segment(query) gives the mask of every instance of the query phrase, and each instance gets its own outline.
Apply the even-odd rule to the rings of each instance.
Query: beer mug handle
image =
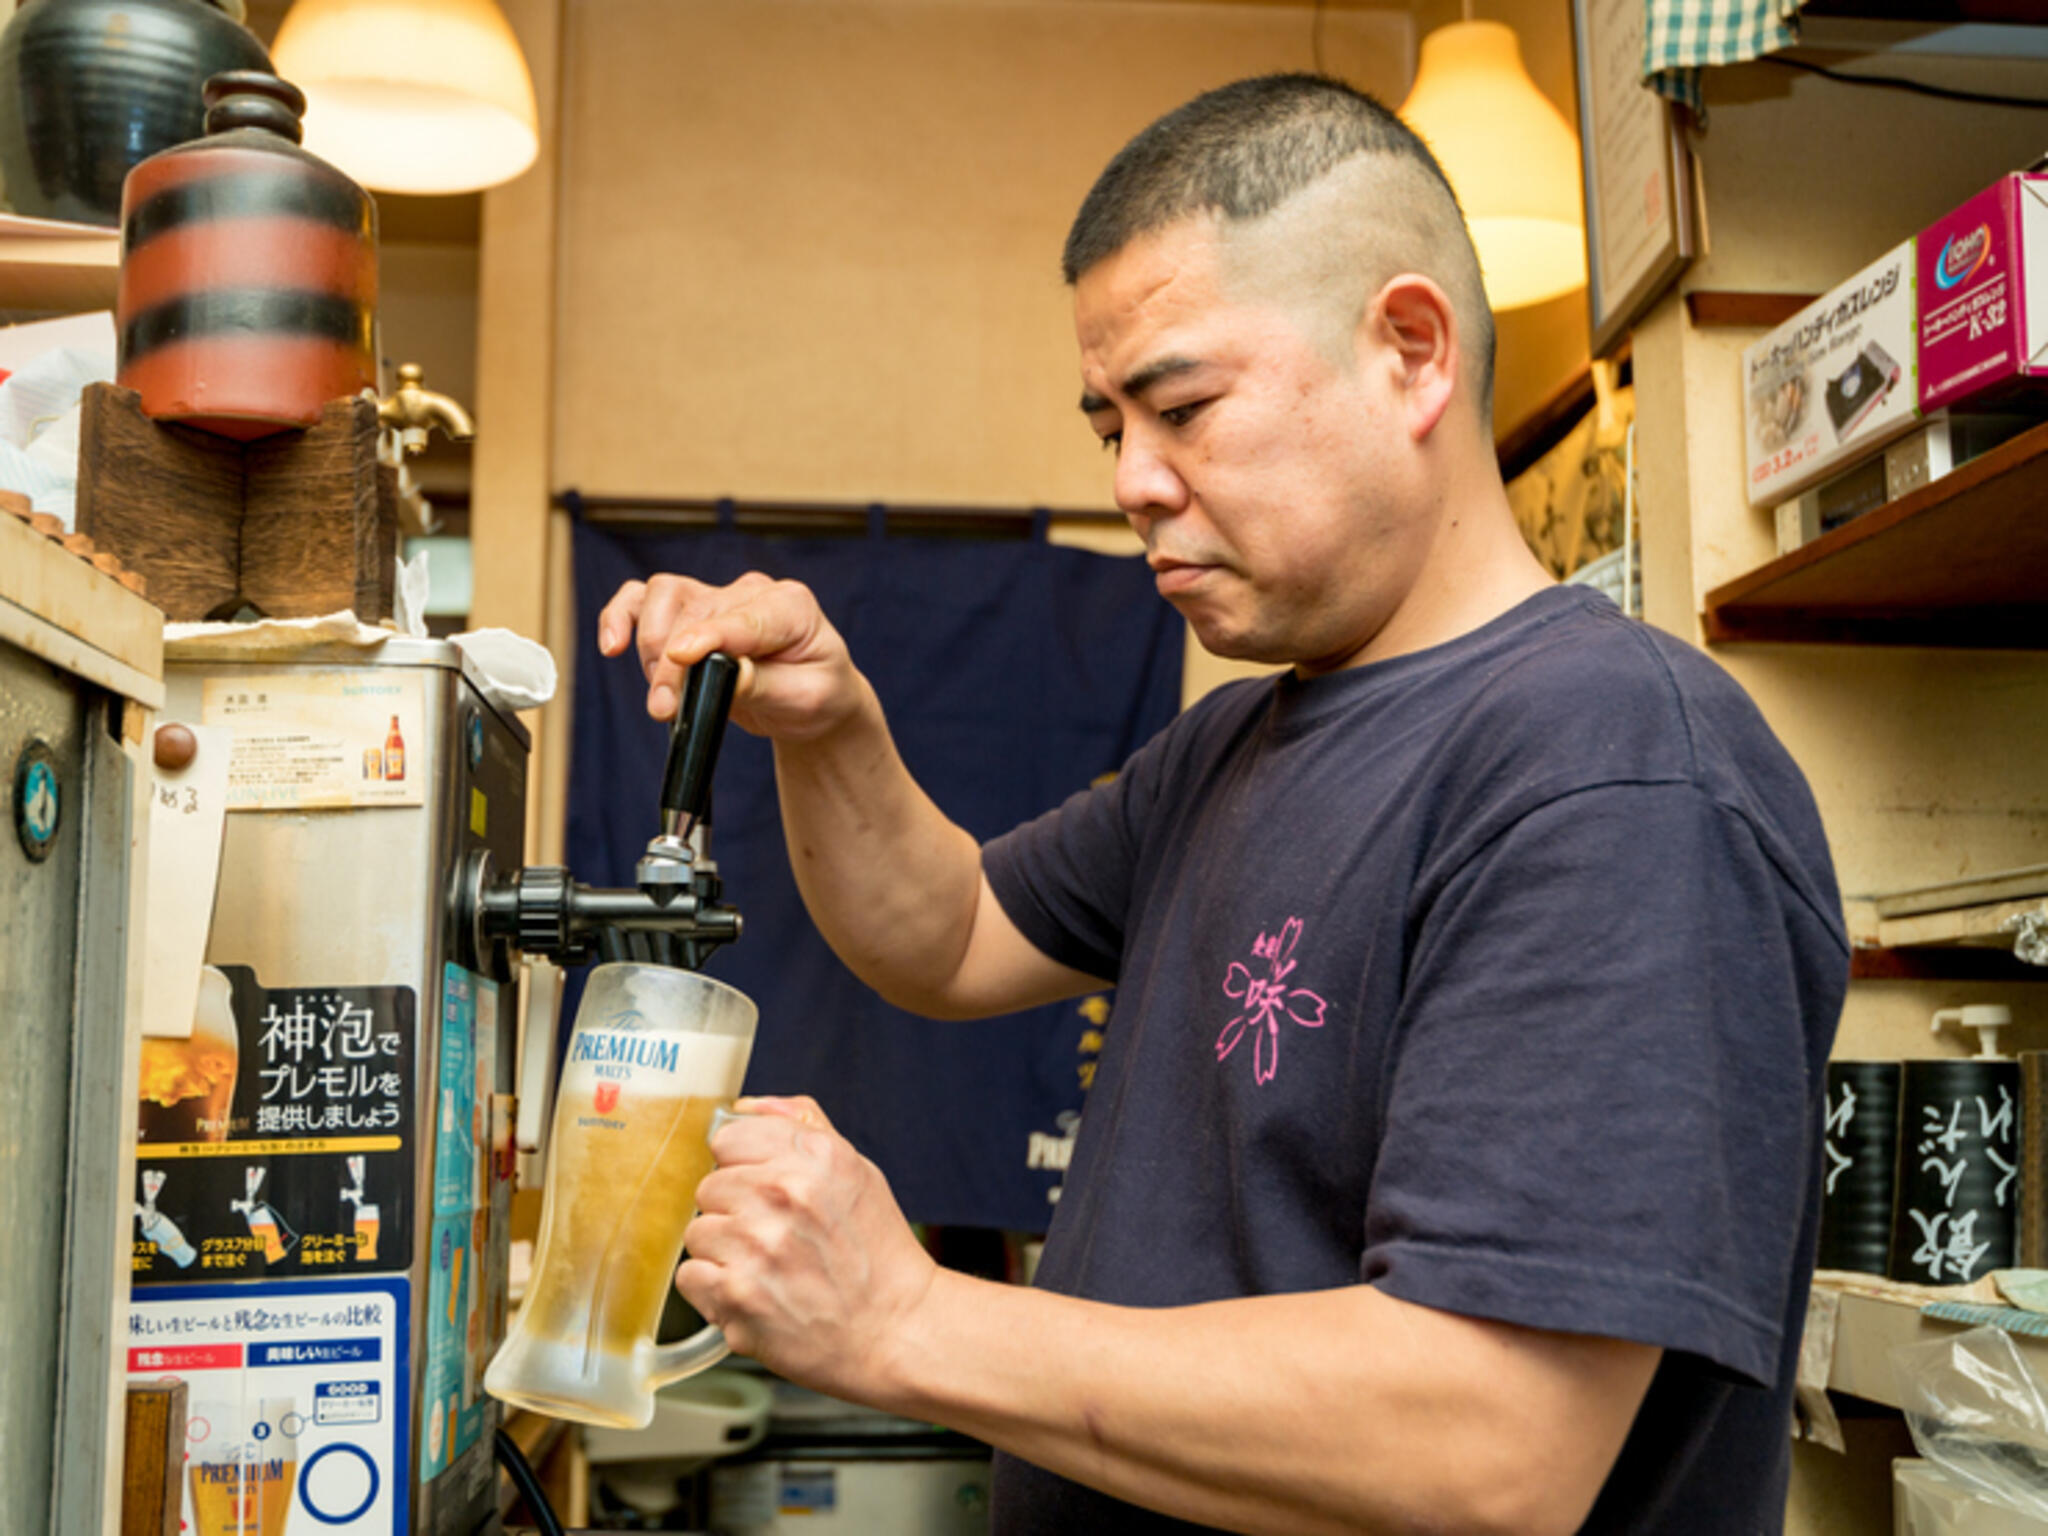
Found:
[[[649,1384],[655,1390],[705,1370],[727,1358],[730,1348],[721,1330],[713,1325],[707,1325],[692,1336],[672,1344],[656,1345],[652,1351]]]
[[[654,1346],[651,1356],[650,1387],[657,1389],[715,1366],[730,1354],[730,1348],[720,1328],[709,1324],[688,1338],[671,1344]],[[713,1137],[724,1124],[738,1116],[722,1106],[714,1109],[707,1137]]]

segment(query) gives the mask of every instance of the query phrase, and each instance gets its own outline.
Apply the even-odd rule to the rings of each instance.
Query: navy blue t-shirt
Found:
[[[1820,1110],[1827,1056],[1847,983],[1848,951],[1823,831],[1804,779],[1742,691],[1702,653],[1623,616],[1597,593],[1560,586],[1448,645],[1320,677],[1247,681],[1217,689],[1136,754],[1118,777],[986,846],[983,864],[1006,913],[1048,956],[1117,984],[1115,1008],[1037,1280],[1048,1290],[1154,1308],[1366,1282],[1408,1302],[1519,1325],[1644,1341],[1667,1351],[1586,1532],[1729,1535],[1782,1529],[1792,1381],[1817,1231]],[[1192,1531],[1005,1456],[997,1467],[995,1530],[1003,1536]]]

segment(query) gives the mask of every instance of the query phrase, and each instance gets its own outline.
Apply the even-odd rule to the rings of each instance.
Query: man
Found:
[[[1213,651],[1292,667],[1211,693],[1102,786],[983,848],[942,818],[896,757],[876,699],[807,591],[758,576],[716,590],[673,576],[623,588],[599,620],[608,653],[637,638],[657,716],[672,711],[679,670],[719,647],[746,658],[734,720],[773,739],[788,844],[803,895],[835,951],[892,1002],[939,1017],[981,1016],[1117,984],[1117,1007],[1034,1291],[935,1270],[874,1170],[803,1100],[764,1100],[720,1134],[678,1284],[742,1351],[817,1389],[954,1426],[998,1447],[997,1532],[1764,1532],[1782,1524],[1790,1390],[1816,1226],[1819,1091],[1848,961],[1821,829],[1801,777],[1736,686],[1700,655],[1545,577],[1517,535],[1491,451],[1489,314],[1455,199],[1424,147],[1378,104],[1330,81],[1297,76],[1246,81],[1206,95],[1145,130],[1103,172],[1067,243],[1089,424],[1116,451],[1115,490],[1166,596]]]

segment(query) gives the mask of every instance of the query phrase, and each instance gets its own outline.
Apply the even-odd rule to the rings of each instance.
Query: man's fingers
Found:
[[[742,579],[719,595],[724,599],[669,630],[663,655],[681,671],[697,663],[716,650],[741,658],[766,658],[800,647],[815,634],[817,609],[802,587],[790,582],[775,582],[759,576]],[[643,636],[650,627],[643,623]]]
[[[632,638],[646,592],[646,583],[637,580],[624,583],[601,611],[598,622],[598,636],[601,654],[613,657],[622,653]]]
[[[814,1099],[805,1095],[792,1096],[760,1096],[740,1098],[734,1102],[733,1109],[736,1114],[769,1116],[793,1120],[806,1127],[832,1131],[831,1122]]]
[[[621,654],[634,639],[648,685],[647,710],[656,720],[674,717],[688,671],[714,651],[726,652],[742,663],[734,698],[736,716],[747,729],[758,729],[761,722],[745,712],[765,707],[802,710],[807,706],[801,688],[791,700],[755,700],[753,691],[762,685],[764,665],[772,693],[784,692],[782,663],[834,662],[830,631],[810,591],[799,583],[750,572],[727,585],[714,587],[687,576],[667,574],[623,585],[599,615],[599,644],[606,655]]]
[[[724,1171],[770,1162],[787,1154],[812,1155],[828,1150],[836,1132],[814,1102],[807,1099],[749,1099],[736,1102],[734,1115],[725,1121],[710,1142],[719,1168],[706,1177],[699,1193]]]
[[[660,577],[651,583],[641,611],[638,632],[639,656],[649,683],[648,710],[655,719],[667,719],[674,714],[681,691],[682,669],[666,657],[670,639],[683,613],[702,590],[701,585],[681,577]]]

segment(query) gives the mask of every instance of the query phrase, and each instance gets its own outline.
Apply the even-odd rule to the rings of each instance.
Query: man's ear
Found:
[[[1433,432],[1454,399],[1460,380],[1460,333],[1455,309],[1445,290],[1424,275],[1409,273],[1395,276],[1376,295],[1365,318],[1373,342],[1385,350],[1385,363],[1393,369],[1405,423],[1412,438],[1419,442]]]

